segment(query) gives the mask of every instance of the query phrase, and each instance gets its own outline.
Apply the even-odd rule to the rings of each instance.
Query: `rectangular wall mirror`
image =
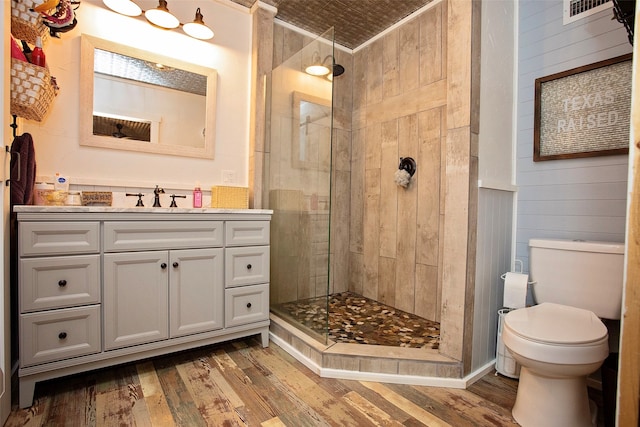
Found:
[[[141,152],[213,159],[215,146],[215,121],[217,72],[213,69],[189,63],[83,34],[81,38],[80,145]]]

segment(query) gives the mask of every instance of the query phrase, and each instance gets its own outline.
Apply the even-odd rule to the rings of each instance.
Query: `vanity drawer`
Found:
[[[21,315],[20,331],[21,341],[20,354],[21,366],[28,366],[101,352],[100,315],[100,305],[91,306],[72,308],[35,313]]]
[[[225,248],[225,287],[231,287],[269,282],[270,266],[270,246],[256,246],[250,247]]]
[[[99,222],[21,222],[19,226],[19,256],[31,256],[99,253],[100,249],[100,241],[99,234],[100,226]]]
[[[104,252],[114,252],[161,249],[172,249],[218,247],[223,246],[223,221],[159,221],[115,222],[105,221],[104,226]]]
[[[225,326],[229,327],[267,320],[269,317],[269,284],[256,285],[226,289],[225,292]]]
[[[81,305],[94,304],[100,302],[100,255],[83,255],[63,257],[26,258],[20,259],[20,301],[21,311],[25,312]]]
[[[225,246],[242,246],[265,245],[269,245],[270,241],[270,225],[269,221],[227,221],[225,224]]]

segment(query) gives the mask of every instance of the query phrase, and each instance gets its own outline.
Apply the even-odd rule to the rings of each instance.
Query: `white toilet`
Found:
[[[609,355],[608,332],[600,318],[620,319],[622,298],[624,245],[619,243],[541,239],[531,239],[530,244],[529,272],[534,298],[538,305],[509,312],[505,317],[502,337],[505,345],[521,368],[516,401],[511,414],[522,427],[592,427],[592,423],[587,392],[587,376],[596,371]]]

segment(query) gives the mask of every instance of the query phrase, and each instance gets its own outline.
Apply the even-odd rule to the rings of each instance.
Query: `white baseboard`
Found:
[[[325,378],[347,379],[350,380],[415,385],[465,389],[483,376],[490,372],[495,367],[495,360],[489,362],[485,365],[473,372],[463,378],[447,378],[407,375],[366,372],[323,368],[286,342],[271,332],[270,337],[271,341],[282,348],[289,354],[319,376]]]

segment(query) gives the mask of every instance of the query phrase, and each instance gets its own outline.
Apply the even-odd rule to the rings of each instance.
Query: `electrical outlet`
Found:
[[[236,179],[236,171],[224,170],[222,172],[222,179],[223,183],[227,184],[231,184],[235,183]]]

